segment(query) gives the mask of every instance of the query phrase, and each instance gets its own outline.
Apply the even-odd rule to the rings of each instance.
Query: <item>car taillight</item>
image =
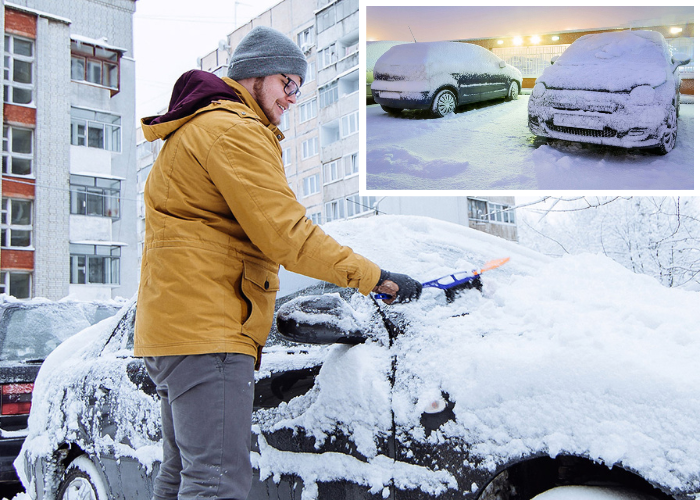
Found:
[[[0,406],[0,413],[3,415],[20,415],[29,414],[31,407],[31,400],[34,384],[6,384],[2,386],[2,391]]]

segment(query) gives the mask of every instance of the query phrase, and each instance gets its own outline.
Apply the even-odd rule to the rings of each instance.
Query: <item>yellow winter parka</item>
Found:
[[[242,102],[223,100],[213,102],[182,118],[150,125],[152,119],[143,119],[143,131],[148,140],[167,139],[149,175],[145,188],[146,230],[137,307],[134,351],[136,356],[155,356],[231,352],[247,354],[257,358],[272,325],[280,264],[289,270],[358,290],[367,295],[380,278],[379,266],[337,242],[306,218],[305,211],[288,185],[281,158],[281,132],[271,124],[246,89],[233,80],[224,77],[224,82],[236,92]]]

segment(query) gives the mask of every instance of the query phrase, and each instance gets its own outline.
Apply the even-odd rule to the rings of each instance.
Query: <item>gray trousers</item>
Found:
[[[161,399],[163,446],[163,461],[154,484],[154,500],[217,499],[246,500],[251,486],[252,474],[250,459],[252,409],[254,393],[254,357],[242,354],[224,354],[148,357],[144,359],[148,371],[156,386]]]

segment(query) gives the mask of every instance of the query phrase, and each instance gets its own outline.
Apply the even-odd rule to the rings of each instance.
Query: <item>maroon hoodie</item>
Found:
[[[160,116],[144,118],[144,124],[153,125],[175,120],[191,115],[199,109],[207,106],[215,101],[226,100],[243,102],[232,88],[219,77],[211,73],[200,70],[192,70],[183,74],[175,83],[167,112]]]

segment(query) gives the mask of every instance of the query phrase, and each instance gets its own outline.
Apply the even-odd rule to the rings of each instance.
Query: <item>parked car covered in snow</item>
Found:
[[[469,103],[501,98],[508,100],[517,99],[522,87],[522,75],[518,69],[508,64],[487,49],[473,44],[456,42],[425,42],[397,45],[391,48],[378,59],[374,67],[374,80],[371,85],[373,98],[387,113],[396,114],[405,109],[430,109],[435,117],[441,117],[454,112],[457,107]]]
[[[422,217],[384,216],[329,223],[323,228],[341,242],[378,262],[426,281],[460,270],[470,271],[497,257],[510,257],[509,263],[481,274],[481,285],[449,297],[439,289],[426,287],[419,301],[389,306],[349,290],[325,293],[322,285],[279,299],[278,319],[281,332],[292,338],[316,343],[291,345],[273,331],[256,376],[252,463],[256,473],[249,499],[528,500],[544,492],[543,500],[571,498],[571,487],[585,488],[584,498],[611,496],[624,499],[693,500],[700,492],[700,385],[697,292],[665,288],[649,276],[636,275],[604,256],[586,255],[549,258],[511,242],[461,226]],[[159,399],[140,359],[132,357],[134,304],[116,316],[65,341],[45,362],[35,385],[38,403],[31,410],[29,435],[15,464],[30,496],[41,499],[91,498],[96,499],[149,499],[160,456]]]
[[[553,59],[553,65],[545,69],[542,75],[537,79],[528,103],[529,129],[537,136],[631,148],[654,148],[659,154],[666,154],[675,147],[680,99],[680,79],[678,67],[689,63],[690,58],[683,54],[672,55],[669,47],[662,34],[654,31],[635,30],[586,35],[578,39],[559,57]]]
[[[32,402],[32,395],[35,379],[46,356],[64,340],[89,326],[117,313],[120,307],[116,303],[67,301],[54,302],[44,299],[35,299],[30,301],[4,300],[0,306],[0,485],[19,482],[13,464],[20,450],[27,432],[27,422]]]

